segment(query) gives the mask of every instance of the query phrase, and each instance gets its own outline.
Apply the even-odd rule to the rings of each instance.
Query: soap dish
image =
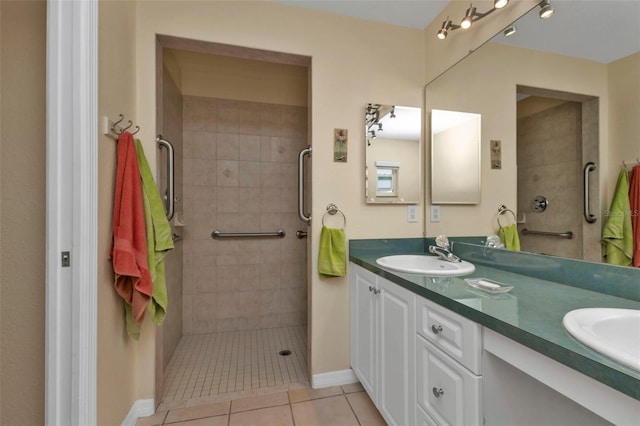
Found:
[[[492,280],[484,278],[475,278],[471,279],[465,279],[468,285],[472,287],[487,293],[496,294],[504,293],[508,292],[513,289],[513,286],[509,286],[499,282]]]

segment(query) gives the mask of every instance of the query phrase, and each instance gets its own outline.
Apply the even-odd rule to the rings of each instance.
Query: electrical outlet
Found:
[[[417,223],[418,219],[417,216],[417,205],[408,205],[407,216],[407,222],[410,223]]]
[[[433,222],[440,222],[440,206],[438,205],[432,205],[431,208],[431,217],[430,221]]]

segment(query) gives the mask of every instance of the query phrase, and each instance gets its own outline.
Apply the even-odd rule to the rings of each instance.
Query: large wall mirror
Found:
[[[373,204],[416,204],[420,202],[421,180],[421,109],[413,107],[368,103],[365,108],[365,152],[365,195],[366,203]]]
[[[481,185],[480,155],[481,141],[481,114],[433,109],[431,113],[431,204],[476,204],[480,203]]]
[[[634,165],[640,153],[640,46],[640,2],[595,0],[582,2],[562,1],[550,2],[556,12],[546,20],[539,17],[540,8],[536,7],[513,24],[516,30],[508,38],[506,29],[425,87],[425,108],[475,112],[482,115],[482,203],[472,212],[478,231],[475,235],[484,235],[497,229],[497,209],[501,203],[516,212],[522,250],[601,262],[601,229],[608,219],[607,214],[619,172],[625,165]],[[491,168],[491,140],[500,142],[500,168]],[[548,201],[545,209],[540,209],[535,201],[540,195]],[[586,220],[585,210],[595,214],[596,222]],[[591,161],[596,168],[585,169]],[[590,190],[585,193],[585,182]]]

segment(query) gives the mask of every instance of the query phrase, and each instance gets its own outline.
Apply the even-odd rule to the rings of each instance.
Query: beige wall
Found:
[[[610,102],[609,119],[608,172],[606,176],[606,184],[603,188],[608,196],[604,199],[610,203],[622,162],[638,159],[640,154],[640,53],[636,53],[608,65],[608,79]],[[608,208],[609,204],[603,207]]]
[[[45,163],[46,156],[45,111],[46,3],[38,1],[1,1],[0,6],[0,85],[1,89],[0,166],[1,175],[0,186],[1,201],[0,214],[0,425],[32,425],[44,423],[45,349]]]
[[[307,107],[308,97],[308,74],[307,67],[226,56],[179,50],[170,50],[179,64],[181,77],[181,86],[183,95],[228,99]]]
[[[604,165],[608,138],[607,66],[599,63],[497,44],[489,43],[442,76],[426,86],[426,111],[433,109],[445,109],[478,113],[482,114],[482,185],[481,204],[474,206],[456,206],[446,205],[441,207],[441,221],[437,223],[427,223],[427,235],[445,234],[454,235],[489,235],[497,230],[496,213],[501,203],[514,210],[517,203],[516,128],[516,86],[521,85],[569,92],[600,97],[600,139],[601,143],[600,160]],[[490,140],[502,140],[502,169],[493,171],[490,167]],[[467,80],[469,75],[479,77],[474,85],[464,85],[459,82]],[[491,78],[496,69],[510,70],[497,78]],[[469,222],[468,217],[475,217]],[[555,72],[548,72],[552,68]]]
[[[394,206],[367,207],[364,202],[364,139],[362,123],[365,103],[372,101],[420,107],[424,80],[424,41],[422,31],[374,23],[259,1],[223,2],[192,2],[186,9],[184,2],[143,2],[139,4],[137,39],[137,70],[138,118],[143,130],[142,139],[151,144],[150,130],[155,128],[154,61],[155,33],[302,55],[312,56],[312,94],[311,105],[313,156],[313,199],[311,239],[313,270],[311,321],[312,374],[349,368],[348,301],[348,282],[346,278],[320,279],[317,273],[317,241],[320,231],[321,218],[327,204],[336,203],[348,218],[346,231],[348,238],[395,236],[414,237],[422,235],[422,223],[408,224],[406,220],[406,207]],[[332,136],[334,128],[350,128],[349,163],[332,162]],[[376,40],[376,55],[371,55],[371,40]]]
[[[108,260],[112,242],[111,226],[116,165],[116,142],[100,134],[99,142],[98,245],[98,353],[97,375],[98,391],[97,405],[98,423],[102,425],[120,424],[131,408],[133,402],[139,399],[152,398],[154,386],[155,328],[147,318],[144,324],[139,342],[129,339],[125,330],[122,300],[116,294],[113,287],[114,280],[112,266]],[[134,2],[101,1],[99,5],[99,115],[114,118],[121,114],[138,124],[136,111],[135,70],[135,26],[136,8]],[[148,143],[145,148],[148,157],[154,158],[155,146]],[[144,136],[153,138],[153,130]]]

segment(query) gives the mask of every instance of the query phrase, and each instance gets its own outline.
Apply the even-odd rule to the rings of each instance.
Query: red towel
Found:
[[[636,165],[631,172],[629,187],[629,197],[631,212],[630,211],[633,233],[634,250],[633,251],[633,266],[640,267],[640,165]]]
[[[124,132],[119,138],[117,150],[117,172],[114,203],[113,222],[113,238],[112,261],[115,274],[115,289],[125,302],[131,306],[133,317],[138,324],[142,323],[147,307],[152,295],[152,281],[148,265],[146,233],[140,174],[134,139],[130,132]]]

